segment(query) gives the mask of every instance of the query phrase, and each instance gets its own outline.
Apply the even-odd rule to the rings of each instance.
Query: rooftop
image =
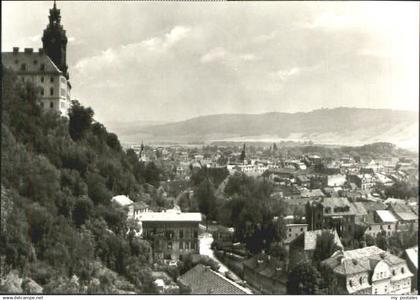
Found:
[[[167,211],[165,212],[147,212],[140,214],[139,219],[139,221],[144,222],[201,222],[202,218],[201,213],[184,213],[177,211]]]
[[[196,266],[179,277],[179,281],[184,284],[190,286],[192,294],[250,294],[250,292],[236,283],[226,278],[220,274],[201,264],[196,265]]]

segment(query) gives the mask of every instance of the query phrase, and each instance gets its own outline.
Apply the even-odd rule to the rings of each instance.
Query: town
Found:
[[[360,146],[327,145],[306,141],[241,142],[215,141],[198,144],[149,142],[146,137],[135,144],[125,143],[95,119],[93,110],[72,97],[72,87],[67,60],[67,35],[61,22],[61,12],[54,0],[40,49],[13,47],[12,51],[2,51],[2,148],[0,292],[19,294],[231,294],[321,295],[409,295],[418,293],[418,154],[387,142],[368,143]]]

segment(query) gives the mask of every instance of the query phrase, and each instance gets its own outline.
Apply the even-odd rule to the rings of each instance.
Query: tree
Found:
[[[159,186],[160,178],[160,171],[157,167],[154,162],[149,162],[146,166],[144,177],[146,182],[153,185],[153,186],[157,187]]]
[[[288,274],[287,289],[287,294],[294,295],[312,295],[323,294],[323,281],[320,272],[309,262],[302,262],[294,267]]]
[[[72,216],[73,216],[73,220],[76,226],[80,226],[86,223],[87,220],[91,217],[93,210],[93,204],[91,200],[86,196],[81,196],[83,197],[79,197],[77,201],[75,202],[73,211]]]
[[[87,130],[90,128],[93,121],[93,117],[94,113],[90,107],[84,108],[77,100],[73,100],[70,108],[68,113],[69,117],[69,132],[72,139],[76,141],[82,138]]]
[[[376,246],[380,248],[385,251],[388,250],[389,247],[388,240],[386,236],[386,232],[385,231],[381,231],[376,237],[375,242]]]
[[[215,219],[216,215],[216,198],[214,194],[214,188],[210,182],[209,180],[204,180],[197,188],[194,194],[194,196],[197,200],[199,209],[201,213],[203,213],[206,217],[206,227],[208,224],[208,220],[211,219]]]
[[[329,257],[335,252],[340,249],[335,240],[335,235],[331,231],[327,231],[325,230],[317,237],[316,242],[316,246],[313,257],[316,264],[318,264],[322,261]]]
[[[243,144],[243,148],[241,152],[240,159],[241,162],[245,162],[244,161],[246,157],[246,148],[245,144]]]

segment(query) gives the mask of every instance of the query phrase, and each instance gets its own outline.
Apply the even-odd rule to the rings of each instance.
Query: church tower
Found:
[[[61,22],[60,10],[56,6],[55,0],[52,10],[50,8],[49,23],[44,31],[42,39],[43,44],[43,48],[45,52],[51,59],[54,63],[62,72],[65,77],[69,80],[68,67],[66,61],[66,51],[67,41],[66,32],[60,22]]]

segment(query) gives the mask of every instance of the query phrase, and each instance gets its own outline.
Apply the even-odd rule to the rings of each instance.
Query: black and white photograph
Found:
[[[300,296],[329,295],[357,297],[380,295],[386,300],[418,299],[419,147],[419,1],[50,1],[1,1],[1,187],[0,294],[3,299],[45,299],[89,295],[118,297],[156,295],[261,295]]]

